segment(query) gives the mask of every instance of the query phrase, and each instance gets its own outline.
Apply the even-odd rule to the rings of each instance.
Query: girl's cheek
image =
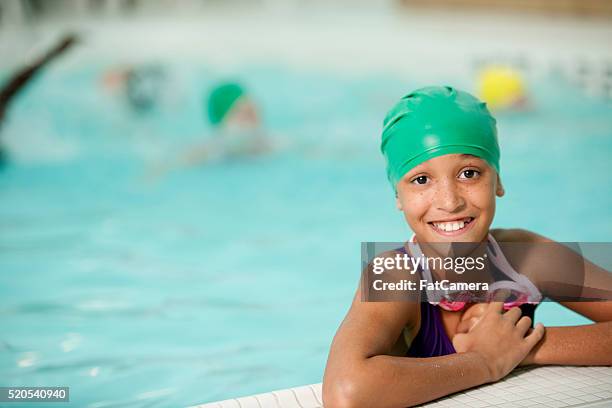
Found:
[[[411,218],[418,217],[424,215],[427,211],[431,202],[430,192],[423,190],[419,191],[414,191],[409,194],[404,201],[404,207],[405,211],[410,212]]]
[[[486,189],[470,189],[467,193],[470,202],[477,207],[481,208],[486,207],[490,199],[489,195]]]
[[[495,198],[494,183],[488,180],[471,186],[467,189],[466,194],[469,198],[472,204],[482,209],[489,207],[491,207],[492,203],[494,204]]]
[[[408,221],[412,224],[413,220],[416,219],[419,212],[419,204],[417,200],[407,200],[402,204],[403,208],[403,212],[407,221]]]

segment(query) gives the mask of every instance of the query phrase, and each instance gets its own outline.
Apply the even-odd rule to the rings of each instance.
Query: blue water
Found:
[[[0,371],[1,385],[70,386],[73,405],[98,407],[187,405],[321,381],[329,344],[348,307],[359,277],[361,241],[402,241],[410,235],[400,213],[396,211],[377,147],[381,121],[386,109],[407,90],[423,84],[380,75],[348,79],[328,74],[292,71],[276,67],[250,67],[242,72],[261,107],[268,130],[284,149],[268,157],[182,169],[152,176],[156,163],[179,154],[210,135],[202,116],[201,91],[211,85],[216,75],[205,67],[168,67],[178,84],[166,103],[151,115],[134,115],[117,96],[105,93],[98,83],[104,66],[63,68],[59,64],[36,80],[18,99],[2,132],[17,159],[0,173]],[[503,180],[507,195],[498,201],[495,227],[523,227],[560,241],[612,241],[611,188],[612,117],[609,105],[589,98],[557,79],[532,82],[532,112],[499,116]],[[551,303],[541,307],[536,319],[551,325],[581,324],[587,320]]]

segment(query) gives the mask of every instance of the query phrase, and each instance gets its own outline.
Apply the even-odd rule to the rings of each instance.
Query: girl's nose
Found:
[[[441,181],[438,186],[438,190],[436,192],[436,198],[437,196],[436,205],[437,209],[450,213],[460,212],[465,206],[465,201],[454,181]]]

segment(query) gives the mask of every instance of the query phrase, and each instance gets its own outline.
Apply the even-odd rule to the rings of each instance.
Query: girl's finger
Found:
[[[473,327],[477,324],[480,319],[475,317],[473,317],[466,320],[462,320],[458,325],[456,331],[458,333],[467,333],[472,330]]]
[[[507,311],[503,314],[503,318],[510,321],[514,324],[519,320],[522,314],[522,313],[521,309],[517,307],[514,307]]]
[[[545,333],[545,329],[542,323],[538,323],[530,334],[527,336],[525,338],[526,343],[530,350],[542,339]]]
[[[529,332],[531,324],[532,321],[530,317],[526,316],[522,316],[516,325],[516,326],[522,336],[526,336],[524,335]]]
[[[487,309],[487,313],[490,313],[501,314],[503,309],[503,302],[490,302]]]
[[[468,351],[469,347],[469,338],[467,334],[457,334],[453,337],[452,341],[453,347],[454,347],[456,352],[459,353]]]
[[[465,321],[461,321],[457,326],[456,330],[456,334],[461,334],[466,333],[468,332],[470,327],[470,322],[467,320],[463,320]]]

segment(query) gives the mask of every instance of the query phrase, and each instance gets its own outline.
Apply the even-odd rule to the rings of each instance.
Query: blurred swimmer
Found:
[[[256,156],[270,152],[272,148],[270,141],[266,136],[261,124],[256,104],[242,86],[236,83],[224,83],[214,88],[210,93],[206,102],[206,107],[208,118],[215,134],[213,138],[202,145],[190,151],[184,158],[183,164],[193,164],[224,159],[230,159]]]
[[[69,49],[76,43],[78,37],[74,34],[68,34],[59,41],[59,43],[40,58],[15,73],[0,90],[0,129],[7,111],[14,98],[41,70],[45,66]],[[7,157],[0,143],[0,166],[6,163]]]
[[[218,127],[223,126],[230,128],[255,128],[259,127],[259,120],[256,107],[254,103],[245,92],[242,86],[236,83],[225,83],[214,88],[209,95],[207,103],[208,117],[211,124]]]
[[[527,99],[525,82],[520,72],[508,66],[495,65],[491,65],[482,70],[478,77],[478,92],[480,96],[487,104],[490,109],[498,111],[507,110],[519,110],[524,109],[527,105]]]
[[[209,94],[205,100],[205,112],[214,134],[204,142],[191,148],[177,159],[154,168],[150,175],[155,177],[174,169],[207,163],[255,157],[270,153],[280,147],[277,143],[273,144],[271,139],[263,129],[256,104],[242,86],[234,82],[217,85]]]
[[[120,92],[126,100],[130,108],[135,112],[140,114],[150,112],[159,105],[164,96],[167,91],[167,73],[161,65],[157,64],[148,64],[143,66],[113,69],[105,74],[103,80],[103,85],[109,90]]]

